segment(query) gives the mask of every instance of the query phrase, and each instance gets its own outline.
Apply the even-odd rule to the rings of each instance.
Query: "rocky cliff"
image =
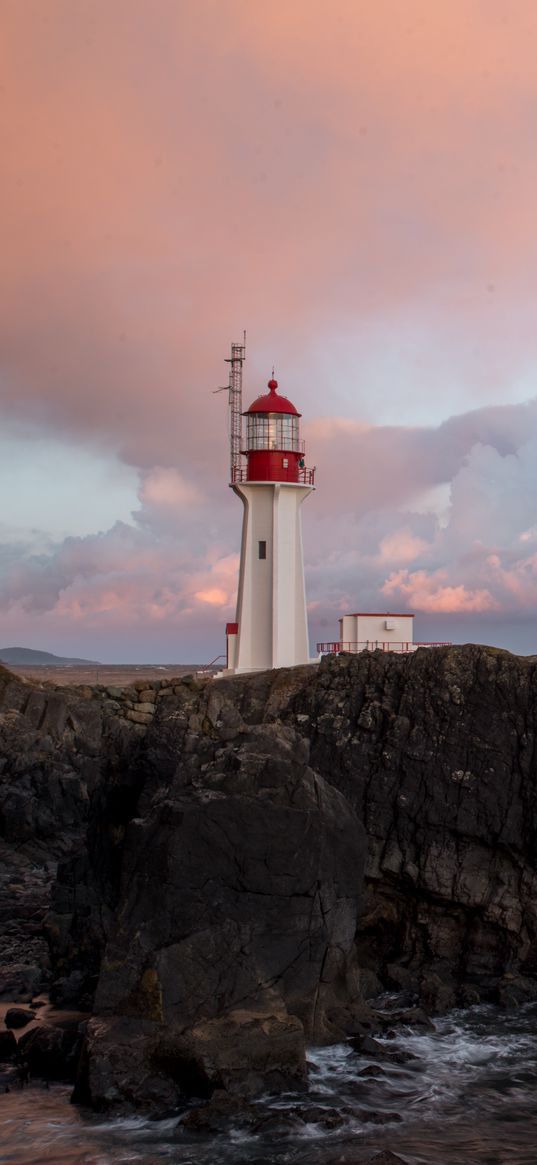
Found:
[[[482,999],[508,1003],[537,996],[536,801],[537,664],[490,648],[468,647],[422,650],[408,657],[377,653],[326,659],[321,665],[200,683],[191,680],[137,689],[36,690],[3,676],[0,688],[3,758],[0,823],[8,866],[15,849],[34,870],[62,858],[47,924],[56,998],[93,1004],[81,1090],[97,1103],[174,1103],[183,1092],[209,1095],[216,1088],[247,1092],[301,1082],[305,1041],[335,1039],[368,1023],[362,1000],[389,988],[433,1011]]]

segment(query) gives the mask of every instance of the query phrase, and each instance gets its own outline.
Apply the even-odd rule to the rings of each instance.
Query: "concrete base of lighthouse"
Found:
[[[236,633],[228,637],[228,673],[249,672],[310,663],[303,561],[300,506],[312,490],[311,486],[286,482],[247,482],[231,486],[243,502],[244,507]]]

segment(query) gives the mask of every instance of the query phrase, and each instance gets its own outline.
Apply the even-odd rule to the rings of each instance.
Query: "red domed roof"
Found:
[[[271,379],[268,383],[269,392],[258,397],[246,411],[244,415],[261,412],[262,413],[279,413],[297,416],[301,416],[293,404],[286,398],[277,392],[278,384],[277,380]]]

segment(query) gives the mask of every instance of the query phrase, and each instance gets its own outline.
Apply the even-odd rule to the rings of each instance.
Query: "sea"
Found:
[[[380,1059],[361,1055],[348,1043],[309,1051],[309,1088],[306,1097],[293,1094],[262,1097],[257,1103],[259,1121],[246,1130],[232,1125],[226,1132],[211,1135],[186,1129],[182,1111],[158,1120],[136,1115],[112,1119],[71,1104],[69,1087],[36,1083],[0,1096],[0,1160],[3,1165],[284,1165],[361,1165],[386,1148],[411,1165],[537,1165],[537,1003],[511,1010],[502,1010],[488,1005],[459,1010],[435,1020],[435,1030],[421,1034],[403,1027],[379,1040],[384,1053]]]

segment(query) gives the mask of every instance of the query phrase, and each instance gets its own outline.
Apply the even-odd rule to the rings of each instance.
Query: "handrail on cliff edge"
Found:
[[[205,674],[220,660],[226,660],[226,654],[218,654],[212,661],[196,671],[196,674],[199,675]]]

